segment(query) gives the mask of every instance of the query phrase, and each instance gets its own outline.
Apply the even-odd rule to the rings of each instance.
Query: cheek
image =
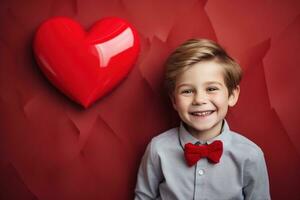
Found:
[[[212,100],[213,102],[216,106],[224,108],[224,107],[227,108],[228,106],[228,97],[225,95],[217,95],[213,97]]]
[[[187,108],[189,105],[189,99],[185,97],[182,97],[178,96],[180,97],[175,97],[175,100],[177,109],[183,110],[187,109]]]

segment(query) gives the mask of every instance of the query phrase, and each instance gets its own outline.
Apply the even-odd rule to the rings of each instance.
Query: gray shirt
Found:
[[[144,155],[139,169],[135,194],[135,200],[146,200],[150,199],[165,200],[239,200],[243,199],[252,200],[263,200],[270,199],[268,175],[263,152],[258,146],[248,139],[241,135],[230,130],[225,119],[221,134],[214,138],[206,142],[200,141],[195,138],[186,130],[182,124],[180,127],[171,129],[153,138],[149,144]],[[223,143],[223,153],[219,163],[215,164],[210,163],[205,157],[199,160],[196,165],[189,168],[185,161],[183,148],[186,143],[195,143],[197,142],[210,144],[215,140],[221,140]]]

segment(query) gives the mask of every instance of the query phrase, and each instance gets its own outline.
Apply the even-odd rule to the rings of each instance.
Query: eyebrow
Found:
[[[209,81],[204,83],[207,85],[214,84],[216,84],[222,86],[223,86],[223,84],[219,82],[215,81]]]
[[[217,84],[218,85],[223,86],[223,84],[219,82],[215,81],[210,81],[203,83],[206,85]],[[179,88],[185,86],[193,86],[193,84],[185,83],[181,84],[177,86]]]
[[[185,86],[194,86],[192,84],[184,83],[177,86],[177,88],[179,88]]]

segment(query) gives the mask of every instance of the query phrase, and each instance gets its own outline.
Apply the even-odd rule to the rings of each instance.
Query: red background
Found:
[[[0,7],[0,199],[7,200],[74,200],[78,199],[128,200],[133,198],[137,169],[146,145],[153,136],[176,125],[178,121],[163,91],[162,85],[163,63],[172,49],[190,37],[203,37],[215,40],[225,47],[230,54],[240,62],[244,71],[244,77],[241,84],[241,94],[239,104],[229,112],[228,118],[231,128],[243,134],[261,146],[264,151],[269,171],[272,199],[300,199],[299,181],[300,177],[300,138],[299,134],[300,88],[299,68],[300,58],[300,1],[296,0],[278,1],[262,0],[242,1],[238,0],[220,0],[216,1],[194,0],[178,1],[170,0],[118,0],[102,1],[82,0],[46,1],[30,0],[26,1],[8,0],[0,0]],[[32,42],[35,31],[40,23],[47,18],[58,15],[68,16],[78,21],[87,29],[98,19],[108,16],[118,16],[130,21],[138,30],[141,40],[141,52],[137,63],[125,81],[108,95],[86,110],[72,102],[51,85],[39,70],[32,53]]]

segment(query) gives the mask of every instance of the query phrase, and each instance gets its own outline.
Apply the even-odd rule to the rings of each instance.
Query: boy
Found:
[[[191,39],[180,46],[171,54],[166,63],[166,85],[174,108],[178,113],[182,121],[180,127],[171,129],[153,138],[146,150],[139,169],[137,183],[135,191],[135,200],[155,199],[170,200],[194,200],[198,199],[217,200],[235,200],[246,199],[261,200],[270,199],[268,175],[262,150],[250,140],[230,130],[225,118],[228,108],[234,106],[237,102],[240,90],[239,85],[241,78],[241,68],[219,45],[212,41],[204,39]]]

